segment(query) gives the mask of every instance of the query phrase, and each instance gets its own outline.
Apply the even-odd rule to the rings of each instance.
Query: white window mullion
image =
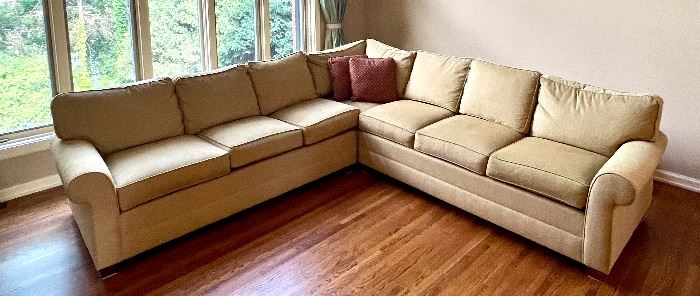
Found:
[[[305,48],[306,51],[318,51],[323,49],[323,36],[321,35],[322,31],[321,29],[323,25],[321,11],[320,6],[320,2],[316,0],[306,0],[305,11],[305,19],[303,20],[305,24],[304,33],[306,37],[306,41]]]
[[[49,51],[51,62],[54,91],[56,93],[62,93],[72,91],[72,77],[70,59],[69,36],[67,26],[67,21],[64,1],[52,1],[46,0],[44,3],[47,17],[48,36],[47,40],[49,44]]]
[[[257,8],[257,22],[257,26],[256,33],[258,42],[259,60],[271,60],[271,47],[270,26],[271,28],[270,19],[269,4],[269,0],[256,0]]]
[[[216,23],[215,4],[215,0],[199,0],[200,24],[200,38],[202,57],[202,66],[205,71],[212,70],[218,68],[217,41]]]
[[[134,0],[133,16],[133,20],[135,40],[136,65],[139,79],[149,79],[153,78],[153,65],[151,44],[150,31],[148,0]]]

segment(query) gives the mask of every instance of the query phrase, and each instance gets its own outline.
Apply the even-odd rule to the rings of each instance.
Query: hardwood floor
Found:
[[[247,295],[298,295],[313,294],[380,295],[605,295],[619,294],[700,295],[700,195],[661,183],[655,183],[655,197],[647,216],[635,233],[610,276],[601,282],[587,276],[585,266],[398,182],[372,172],[353,170],[332,175],[129,260],[116,275],[101,280],[94,269],[76,226],[62,189],[54,189],[9,202],[7,208],[0,210],[0,295],[92,295],[96,294]]]

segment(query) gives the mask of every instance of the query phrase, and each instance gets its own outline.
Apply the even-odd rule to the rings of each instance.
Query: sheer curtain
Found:
[[[344,43],[344,39],[341,27],[341,24],[343,20],[348,0],[320,0],[320,5],[326,23],[325,44],[325,49],[336,47],[341,45]]]

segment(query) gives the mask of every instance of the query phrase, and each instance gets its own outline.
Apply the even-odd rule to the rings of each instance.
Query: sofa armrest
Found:
[[[108,168],[101,155],[91,143],[81,140],[62,140],[58,139],[53,141],[51,149],[55,160],[58,172],[68,197],[73,215],[97,269],[102,269],[118,262],[120,237],[118,225],[120,210],[115,186]]]
[[[590,188],[586,210],[586,219],[584,233],[584,264],[605,273],[609,273],[615,262],[645,214],[651,202],[653,175],[666,148],[668,138],[662,133],[658,133],[654,142],[640,141],[634,141],[623,144],[603,166],[594,177]]]
[[[591,185],[591,189],[589,193],[589,200],[602,197],[592,195],[596,192],[596,186],[607,183],[604,179],[609,178],[614,178],[621,183],[616,184],[623,187],[625,195],[620,192],[614,196],[606,196],[609,198],[614,198],[611,202],[618,206],[630,205],[634,202],[634,197],[640,193],[652,178],[655,171],[667,146],[667,138],[665,134],[659,132],[654,142],[642,141],[634,141],[623,144],[603,166],[595,176]]]
[[[56,139],[52,144],[52,151],[56,164],[59,175],[70,200],[75,203],[82,203],[89,202],[90,195],[82,194],[81,189],[85,187],[86,183],[90,183],[104,185],[105,189],[116,190],[109,170],[103,158],[92,144],[86,141],[80,140],[64,140]]]

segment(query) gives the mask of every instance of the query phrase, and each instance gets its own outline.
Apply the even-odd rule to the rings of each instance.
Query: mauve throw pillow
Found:
[[[367,55],[353,55],[351,56],[345,56],[329,58],[328,61],[332,82],[333,98],[339,101],[348,100],[352,97],[351,83],[349,69],[349,60],[352,58],[367,58]]]
[[[352,97],[352,101],[384,103],[394,101],[398,99],[396,78],[396,61],[392,58],[351,58],[349,61],[349,68],[351,80]]]

